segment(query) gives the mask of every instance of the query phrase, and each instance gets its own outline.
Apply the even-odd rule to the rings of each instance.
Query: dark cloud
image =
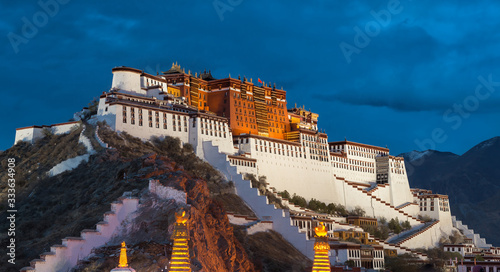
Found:
[[[3,99],[0,103],[4,129],[0,137],[0,149],[8,148],[12,144],[16,127],[66,121],[78,110],[111,85],[111,67],[124,65],[155,72],[168,69],[174,60],[193,72],[209,69],[218,77],[243,75],[254,80],[258,77],[288,90],[288,102],[302,104],[320,113],[320,126],[328,130],[332,140],[346,137],[374,144],[389,145],[395,153],[416,149],[413,139],[424,137],[436,127],[448,125],[442,121],[442,112],[473,94],[479,77],[492,75],[493,79],[500,81],[498,44],[500,40],[498,12],[500,5],[492,0],[475,3],[464,1],[400,1],[402,11],[391,18],[360,52],[353,54],[349,64],[339,46],[343,42],[354,45],[355,27],[363,28],[374,20],[373,13],[386,11],[389,1],[315,1],[311,3],[300,1],[242,1],[219,16],[212,1],[83,1],[71,0],[37,29],[38,33],[18,46],[19,52],[15,53],[7,37],[10,32],[21,35],[25,18],[32,21],[34,14],[44,10],[34,1],[10,1],[0,3],[0,32],[4,37],[0,47],[0,62]],[[450,139],[442,148],[459,153],[465,144],[472,145],[474,140],[500,135],[500,129],[488,122],[498,121],[500,90],[481,103],[470,119],[464,121],[464,127],[473,122],[475,135],[450,133]],[[392,124],[379,130],[380,119]]]

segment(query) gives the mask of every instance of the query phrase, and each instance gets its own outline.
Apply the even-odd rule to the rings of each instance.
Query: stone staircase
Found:
[[[111,211],[104,213],[104,220],[96,224],[96,229],[85,229],[81,231],[80,237],[67,237],[63,239],[61,244],[51,246],[50,251],[41,254],[39,259],[32,260],[29,267],[24,267],[19,271],[32,272],[64,272],[69,271],[76,265],[79,260],[88,256],[93,248],[101,246],[108,242],[116,230],[126,218],[134,217],[133,213],[137,210],[139,203],[139,199],[130,197],[123,196],[111,204]]]
[[[415,237],[421,233],[429,229],[434,225],[438,223],[440,221],[436,221],[432,222],[427,222],[413,228],[407,231],[401,232],[400,234],[394,235],[390,237],[386,240],[387,243],[399,245],[410,239],[414,238]]]
[[[100,145],[104,148],[109,148],[109,145],[102,140],[99,134],[99,125],[96,125],[95,132],[95,138]]]
[[[408,202],[404,203],[394,208],[398,210],[403,209],[411,205],[418,205],[416,204],[411,202]]]
[[[388,208],[394,211],[395,211],[406,218],[413,225],[424,223],[425,222],[401,210],[401,207],[399,208],[394,207],[394,206],[387,202],[373,195],[362,188],[361,189],[359,185],[354,184],[351,182],[344,180],[343,180],[347,186],[351,186],[350,187],[355,189],[365,195],[365,196],[370,198],[375,201],[384,205]]]
[[[397,251],[398,255],[401,254],[410,254],[414,255],[423,260],[427,260],[427,254],[419,252],[415,250],[399,245],[386,242],[386,241],[375,238],[370,235],[370,237],[384,247],[384,249],[392,249]]]
[[[386,184],[375,184],[374,186],[368,187],[364,189],[367,193],[371,194],[378,190],[380,188],[382,188],[390,185]]]
[[[475,246],[481,248],[489,248],[493,246],[491,244],[487,244],[486,240],[483,238],[481,238],[479,234],[474,233],[474,230],[468,228],[468,226],[463,224],[462,221],[456,219],[456,216],[452,216],[452,222],[453,226],[461,231],[463,235],[472,240]]]

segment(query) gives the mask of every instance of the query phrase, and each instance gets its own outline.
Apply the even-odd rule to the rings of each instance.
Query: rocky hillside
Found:
[[[150,178],[157,179],[163,184],[174,187],[187,193],[187,201],[189,205],[192,266],[194,271],[292,271],[290,267],[307,267],[311,263],[284,240],[279,245],[265,242],[283,239],[277,234],[271,232],[267,238],[256,238],[258,234],[247,236],[240,228],[229,223],[225,210],[241,213],[251,212],[234,192],[231,182],[225,181],[209,164],[198,159],[189,145],[181,146],[178,138],[154,139],[149,143],[125,134],[117,134],[108,129],[100,128],[101,137],[114,148],[98,150],[90,159],[73,170],[51,177],[45,172],[60,161],[79,155],[86,151],[78,143],[78,131],[68,135],[50,136],[33,145],[19,144],[0,154],[2,163],[12,156],[16,156],[18,176],[23,178],[17,187],[17,247],[16,266],[0,266],[0,271],[17,271],[44,252],[49,251],[50,246],[61,242],[62,237],[79,236],[81,230],[92,228],[101,220],[103,213],[109,210],[110,204],[125,192],[130,192],[141,198],[142,212],[132,224],[128,231],[107,246],[96,250],[94,256],[81,264],[77,271],[107,271],[117,265],[119,241],[125,238],[130,241],[130,264],[140,271],[157,271],[167,263],[171,253],[171,235],[176,203],[168,202],[153,207],[151,198],[146,189]],[[272,251],[265,258],[257,252],[264,249]],[[7,234],[1,233],[0,242],[6,244]],[[6,255],[1,255],[0,262],[7,264]],[[1,207],[0,216],[5,216],[6,207]],[[1,222],[0,228],[7,229],[6,222]]]
[[[452,153],[429,150],[422,152],[417,151],[401,154],[405,159],[406,166],[411,187],[430,189],[437,193],[449,195],[452,213],[486,239],[488,243],[498,246],[500,245],[500,238],[497,234],[500,227],[500,159],[500,137],[494,137],[475,146],[461,156]]]

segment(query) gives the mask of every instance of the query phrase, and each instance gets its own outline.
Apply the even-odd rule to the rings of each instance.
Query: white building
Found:
[[[37,140],[45,137],[45,133],[49,133],[57,135],[69,133],[72,129],[76,129],[79,125],[78,120],[73,122],[69,122],[50,125],[46,126],[47,125],[41,126],[32,126],[20,128],[16,129],[15,141],[14,144],[18,143],[20,141],[28,142],[33,143]]]

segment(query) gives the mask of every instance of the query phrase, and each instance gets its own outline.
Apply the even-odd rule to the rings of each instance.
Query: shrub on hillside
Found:
[[[425,215],[418,215],[418,219],[419,219],[425,222],[431,222],[435,220],[430,217],[431,216]]]
[[[397,218],[394,218],[390,220],[388,224],[389,229],[394,233],[397,234],[401,233],[402,229],[403,229],[400,224]]]
[[[356,216],[364,216],[366,215],[366,211],[363,210],[360,206],[356,206],[355,209],[351,210],[349,213],[349,215]]]
[[[277,198],[274,193],[268,190],[267,187],[267,180],[265,176],[259,176],[258,179],[252,174],[247,174],[249,173],[245,174],[244,179],[249,180],[250,180],[252,187],[252,188],[256,188],[258,189],[260,194],[266,196],[269,204],[274,204],[276,208],[281,208],[281,209],[285,208],[282,203],[280,198]]]

